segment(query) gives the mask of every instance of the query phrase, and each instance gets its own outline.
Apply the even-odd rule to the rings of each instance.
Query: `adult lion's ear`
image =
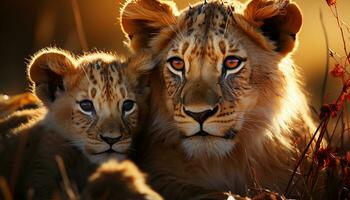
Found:
[[[248,22],[249,22],[261,30],[266,37],[275,42],[276,51],[284,55],[292,51],[295,45],[296,39],[296,34],[300,31],[302,23],[302,15],[300,10],[296,4],[292,3],[288,0],[251,0],[248,4],[244,12],[244,15]]]
[[[176,23],[176,15],[178,11],[173,1],[151,0],[128,0],[121,10],[121,14],[120,19],[123,32],[128,36],[129,40],[129,44],[133,50],[137,52],[142,49],[147,47],[153,36],[160,32],[161,29],[172,24]]]
[[[49,49],[45,49],[36,54],[31,60],[30,64],[28,66],[28,73],[29,79],[33,85],[33,92],[42,100],[44,104],[48,105],[56,100],[57,96],[61,93],[65,91],[73,84],[73,80],[67,78],[72,75],[75,68],[75,59],[67,53],[61,50],[53,48]]]

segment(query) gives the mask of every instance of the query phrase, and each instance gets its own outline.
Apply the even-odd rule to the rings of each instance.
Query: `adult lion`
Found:
[[[293,3],[286,0],[252,0],[245,5],[239,3],[218,1],[203,2],[179,12],[172,2],[156,0],[131,0],[126,3],[122,10],[121,17],[122,28],[129,38],[131,48],[136,52],[145,48],[152,52],[158,64],[152,75],[151,119],[152,123],[147,136],[139,139],[140,151],[145,153],[139,156],[138,162],[150,175],[152,184],[167,199],[223,199],[222,191],[229,191],[240,194],[246,194],[258,187],[266,188],[279,192],[284,192],[299,153],[314,129],[305,95],[300,87],[298,73],[289,55],[293,51],[296,41],[296,35],[302,26],[302,18],[299,8]]]

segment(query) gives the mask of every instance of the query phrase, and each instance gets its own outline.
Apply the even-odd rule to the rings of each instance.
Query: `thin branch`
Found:
[[[55,157],[55,158],[58,165],[59,170],[62,177],[63,183],[64,188],[67,195],[69,199],[69,200],[73,200],[78,199],[77,196],[74,191],[67,174],[62,157],[58,156]]]
[[[13,199],[11,194],[10,189],[5,179],[6,178],[0,177],[0,190],[2,193],[2,197],[3,195],[4,200],[11,200]],[[0,192],[0,196],[1,198],[1,194]]]
[[[321,129],[320,132],[319,136],[316,142],[315,149],[312,156],[312,161],[314,160],[317,153],[319,149],[325,133],[328,125],[329,119],[328,117],[328,120],[326,120]],[[314,185],[315,183],[315,177],[317,177],[317,173],[319,170],[319,166],[316,166],[316,169],[314,173],[316,173],[315,176],[311,176],[314,169],[314,162],[312,162],[308,172],[306,176],[306,178],[307,182],[311,181],[310,190],[312,194],[313,192]],[[314,179],[312,179],[313,177]]]
[[[16,192],[15,189],[16,184],[18,176],[19,176],[23,161],[23,157],[28,138],[29,133],[28,132],[24,132],[20,138],[19,140],[19,144],[16,150],[13,166],[14,166],[11,173],[10,182],[10,190],[14,193]]]
[[[320,19],[324,36],[325,37],[326,53],[325,71],[324,78],[322,86],[321,101],[321,106],[323,105],[324,101],[325,93],[328,80],[329,68],[329,56],[330,58],[329,51],[329,42],[327,33],[324,22],[322,10],[320,8]]]
[[[344,151],[344,136],[345,128],[345,124],[344,111],[341,116],[342,125],[341,128],[342,128],[341,131],[342,129],[341,133],[341,137],[340,144],[341,142],[340,147],[340,152],[343,153]]]
[[[329,142],[328,146],[331,145],[333,137],[335,133],[339,123],[341,117],[344,110],[344,108],[342,108],[340,115],[338,117],[334,128],[330,138],[328,141]]]
[[[345,38],[343,29],[339,18],[338,11],[336,4],[334,5],[335,13],[334,13],[332,9],[332,13],[333,13],[335,17],[339,28],[341,33],[341,36],[343,44],[344,51],[346,56],[348,56],[349,55],[347,49]],[[349,63],[350,63],[350,61],[347,59]]]
[[[319,130],[328,119],[329,118],[323,118],[321,122],[315,131],[309,142],[301,155],[301,157],[298,161],[298,162],[293,171],[291,178],[290,178],[286,188],[284,192],[285,195],[288,196],[288,192],[291,185],[293,181],[295,175],[297,171],[297,170],[301,164],[305,157],[307,153]]]
[[[87,51],[88,50],[88,46],[84,31],[82,22],[81,17],[79,6],[77,0],[71,0],[72,8],[73,10],[76,27],[77,32],[81,48],[83,51]]]

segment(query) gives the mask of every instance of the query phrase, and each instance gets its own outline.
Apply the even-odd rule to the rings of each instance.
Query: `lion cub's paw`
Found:
[[[144,174],[130,161],[118,162],[114,160],[109,160],[101,165],[89,179],[89,183],[85,190],[83,194],[82,199],[90,200],[95,199],[114,199],[137,200],[162,200],[163,198],[151,189],[146,183]]]

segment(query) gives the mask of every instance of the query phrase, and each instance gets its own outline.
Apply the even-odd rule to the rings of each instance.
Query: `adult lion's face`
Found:
[[[300,13],[296,6],[285,1],[280,2],[260,0],[254,0],[249,3],[244,11],[239,9],[240,5],[213,1],[209,3],[199,4],[192,8],[188,8],[178,15],[171,5],[154,1],[139,0],[126,5],[122,15],[122,23],[124,30],[130,37],[132,47],[137,50],[141,46],[151,47],[160,61],[161,80],[164,84],[163,89],[167,107],[172,116],[179,131],[181,143],[189,156],[212,155],[221,157],[231,152],[234,146],[244,135],[245,130],[255,128],[269,113],[277,97],[282,95],[279,89],[283,81],[283,76],[278,65],[282,58],[294,48],[295,35],[300,28],[301,18]],[[145,11],[162,11],[158,20],[156,16],[141,16]],[[138,28],[147,29],[151,33],[141,34]],[[145,42],[147,37],[154,37],[149,42]],[[284,9],[285,14],[279,14]]]
[[[186,149],[193,153],[198,151],[198,153],[204,151],[225,154],[232,149],[236,135],[241,129],[247,113],[255,106],[258,97],[258,93],[251,80],[252,71],[249,57],[245,49],[233,35],[224,35],[224,33],[214,33],[217,29],[224,31],[224,27],[220,29],[220,24],[216,23],[218,27],[213,26],[202,28],[197,25],[204,23],[200,19],[205,19],[199,15],[195,19],[192,26],[197,27],[197,30],[184,37],[174,40],[167,51],[167,56],[166,61],[163,66],[163,76],[167,97],[172,100],[168,103],[169,110],[173,110],[173,116],[180,131],[182,138],[182,143]],[[208,23],[214,23],[220,19],[214,20]],[[206,28],[210,30],[202,30]]]

